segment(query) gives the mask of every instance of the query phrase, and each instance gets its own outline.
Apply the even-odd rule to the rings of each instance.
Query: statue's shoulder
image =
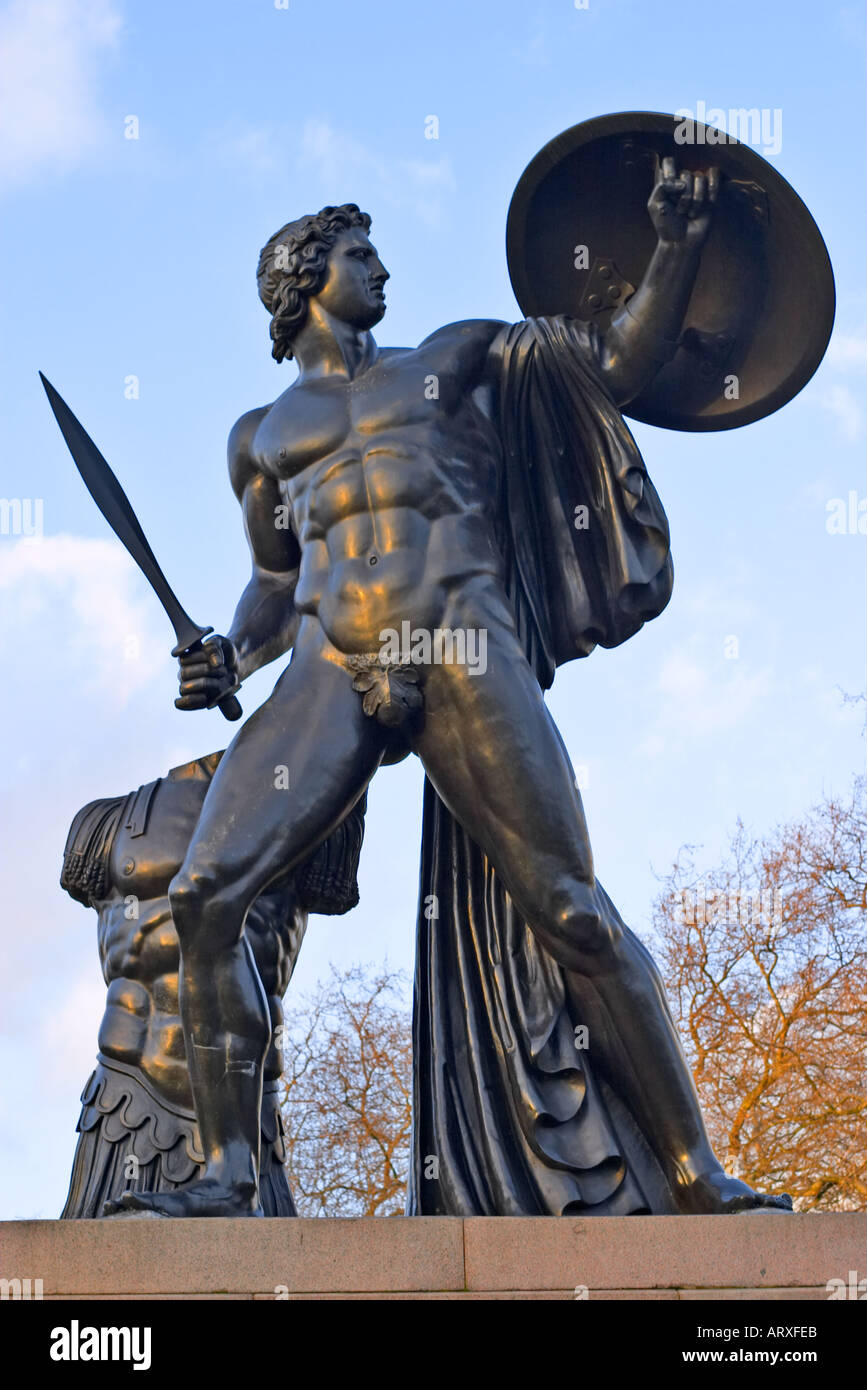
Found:
[[[445,370],[447,374],[453,374],[460,383],[471,388],[477,386],[490,376],[488,365],[492,346],[508,326],[499,320],[474,319],[459,321],[446,325],[430,335],[420,344],[418,351],[433,356],[436,371]]]
[[[537,346],[555,353],[558,349],[586,353],[592,350],[591,330],[581,321],[558,315],[544,318],[526,318],[516,322],[482,319],[463,320],[447,325],[433,333],[420,344],[419,352],[439,344],[458,361],[480,367],[484,378],[492,382],[497,380],[505,363],[522,359],[527,350]]]
[[[471,319],[450,323],[436,330],[425,338],[419,346],[422,349],[435,344],[460,347],[465,346],[478,347],[486,350],[502,330],[509,326],[500,320]]]
[[[258,407],[243,413],[232,427],[229,434],[228,443],[228,452],[230,457],[250,452],[254,437],[260,425],[271,409],[273,402],[267,405]]]
[[[258,471],[254,459],[253,443],[257,430],[271,409],[271,403],[245,412],[235,423],[230,431],[227,446],[227,460],[232,487],[238,497],[242,496],[251,477]]]

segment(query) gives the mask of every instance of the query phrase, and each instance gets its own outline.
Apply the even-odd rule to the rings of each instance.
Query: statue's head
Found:
[[[293,356],[293,340],[308,318],[311,301],[315,301],[332,315],[363,331],[379,323],[385,312],[384,283],[389,277],[368,237],[371,219],[354,204],[324,207],[320,212],[289,222],[270,238],[261,252],[257,273],[259,296],[272,317],[270,332],[273,343],[272,354],[278,362]]]

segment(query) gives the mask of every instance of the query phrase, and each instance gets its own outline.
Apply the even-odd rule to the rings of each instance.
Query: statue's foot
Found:
[[[788,1194],[774,1195],[756,1191],[740,1180],[730,1176],[721,1168],[704,1173],[679,1189],[679,1204],[683,1214],[736,1214],[753,1211],[789,1213],[793,1211],[792,1199]]]
[[[243,1188],[225,1186],[212,1179],[203,1179],[186,1188],[173,1192],[152,1193],[146,1192],[126,1192],[118,1199],[104,1203],[103,1214],[107,1216],[142,1213],[156,1216],[186,1218],[197,1217],[264,1217],[255,1188],[252,1192],[246,1184]]]

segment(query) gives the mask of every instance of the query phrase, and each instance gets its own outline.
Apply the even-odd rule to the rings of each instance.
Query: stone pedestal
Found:
[[[4,1296],[16,1296],[16,1280],[42,1281],[42,1298],[133,1299],[325,1299],[329,1298],[552,1299],[828,1299],[830,1280],[867,1279],[867,1213],[816,1215],[748,1214],[732,1217],[524,1218],[409,1218],[290,1220],[208,1220],[118,1219],[99,1221],[32,1221],[0,1223],[0,1277]]]

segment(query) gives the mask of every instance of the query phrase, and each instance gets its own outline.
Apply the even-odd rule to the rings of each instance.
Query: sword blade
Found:
[[[152,551],[135,514],[116,476],[88,434],[55,388],[40,371],[40,377],[56,420],[75,464],[92,498],[117,537],[129,552],[159,598],[173,626],[180,649],[185,650],[213,630],[195,625],[183,608],[168,583]]]
[[[151,549],[138,520],[116,476],[88,434],[60,395],[40,371],[40,377],[55,418],[79,473],[92,498],[117,537],[137,564],[159,599],[175,631],[176,645],[172,654],[177,656],[199,644],[214,628],[196,625],[183,608],[167,581]],[[236,719],[242,712],[238,703],[230,693],[217,703],[227,718]]]

